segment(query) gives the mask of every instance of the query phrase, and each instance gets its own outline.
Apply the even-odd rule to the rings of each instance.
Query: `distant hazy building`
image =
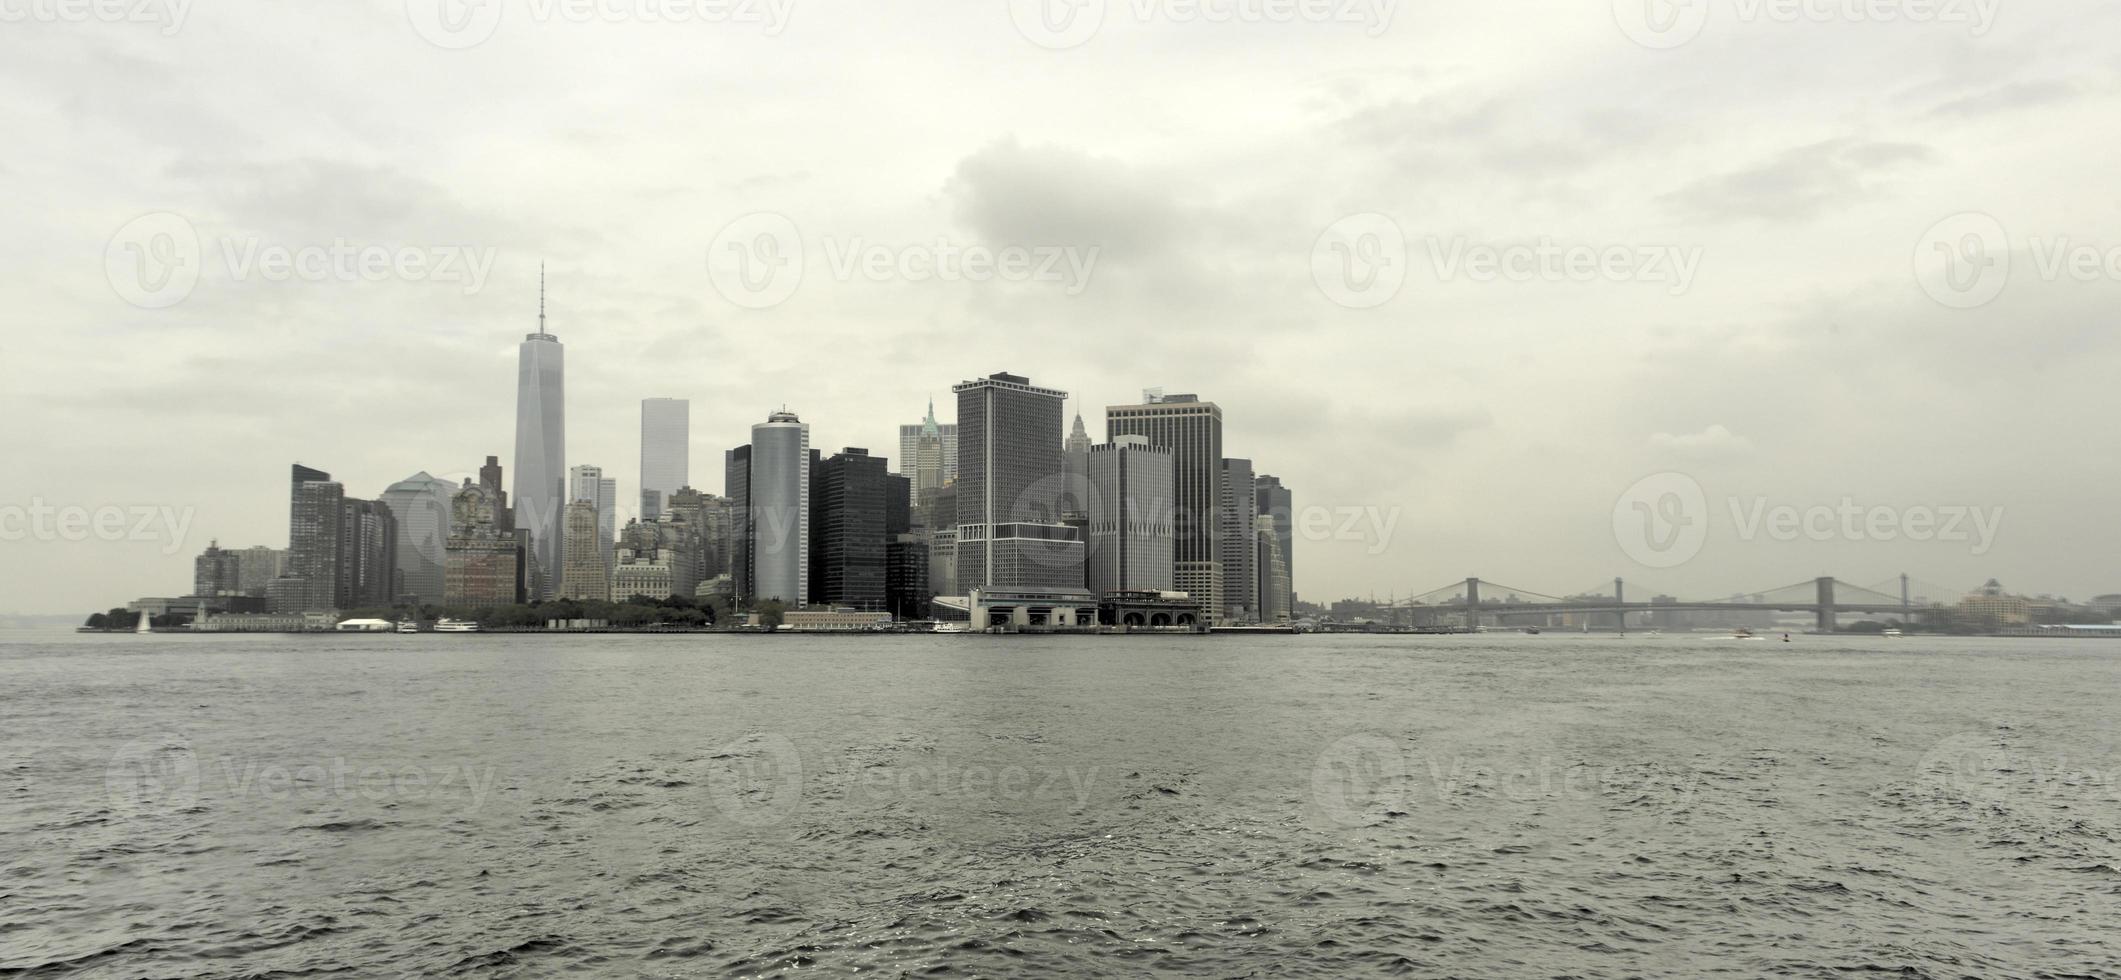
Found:
[[[1079,411],[1074,418],[1071,431],[1063,445],[1063,477],[1060,493],[1059,511],[1064,514],[1085,514],[1088,508],[1087,466],[1090,452],[1094,444],[1087,432]]]
[[[294,584],[280,586],[272,612],[294,613],[335,609],[339,594],[341,528],[344,498],[342,485],[331,480],[330,474],[294,463],[291,474],[289,552],[283,576],[296,580]]]
[[[960,450],[957,500],[956,587],[962,590],[1062,590],[1083,593],[1083,544],[1075,529],[1061,522],[1058,510],[1062,468],[1061,415],[1066,392],[1033,386],[1027,378],[1003,372],[957,385]]]
[[[240,566],[240,590],[250,596],[266,596],[269,583],[282,575],[287,555],[286,550],[262,546],[255,546],[238,551]]]
[[[668,512],[682,521],[696,541],[695,549],[701,578],[706,579],[728,574],[731,502],[728,498],[706,493],[684,485],[668,495],[666,506]]]
[[[611,572],[611,594],[614,599],[623,600],[638,595],[656,599],[695,595],[701,578],[697,550],[697,535],[685,519],[673,510],[654,522],[630,521],[619,536],[616,560]]]
[[[443,602],[446,592],[446,552],[451,520],[451,499],[458,487],[422,471],[387,488],[380,499],[391,511],[397,527],[396,559],[400,593],[423,603],[436,604]]]
[[[483,482],[476,485],[468,481],[452,497],[450,536],[445,549],[445,604],[450,606],[481,607],[509,605],[518,602],[523,582],[524,547],[516,534],[501,530],[500,515],[507,514],[494,491]]]
[[[342,499],[342,515],[339,527],[340,541],[337,609],[390,607],[395,604],[398,591],[397,556],[398,531],[393,513],[381,500]]]
[[[1257,508],[1255,480],[1251,460],[1226,458],[1222,460],[1223,473],[1219,518],[1223,531],[1219,549],[1223,572],[1222,602],[1224,619],[1233,622],[1254,622],[1260,620],[1256,526]]]
[[[1257,590],[1260,604],[1257,619],[1263,623],[1285,622],[1294,617],[1290,599],[1292,594],[1285,561],[1282,555],[1275,525],[1270,517],[1262,515],[1255,519],[1255,550],[1258,573]]]
[[[812,474],[810,602],[874,611],[886,608],[887,490],[886,460],[870,455],[866,449],[850,447],[822,461]]]
[[[1284,566],[1280,576],[1287,581],[1281,593],[1273,599],[1273,605],[1291,617],[1295,615],[1295,590],[1293,570],[1293,503],[1291,491],[1284,486],[1278,477],[1262,474],[1255,477],[1255,504],[1257,515],[1272,521],[1276,550]],[[1262,596],[1263,609],[1267,606],[1269,597]]]
[[[550,591],[544,580],[557,577],[560,565],[562,490],[565,468],[564,346],[546,330],[543,272],[541,268],[538,328],[520,343],[515,444],[514,526],[527,531],[538,591]]]
[[[736,506],[736,566],[733,572],[740,602],[747,604],[774,598],[794,607],[809,602],[811,453],[808,427],[793,413],[782,410],[753,427],[751,444],[731,451],[727,457],[728,492]]]
[[[640,512],[642,520],[653,521],[660,517],[671,493],[689,484],[689,400],[674,398],[648,398],[641,402]]]
[[[190,596],[218,596],[230,594],[243,594],[241,553],[220,549],[216,539],[195,559],[193,587]]]
[[[1222,480],[1222,416],[1218,406],[1189,394],[1164,395],[1148,391],[1142,404],[1107,407],[1107,440],[1128,434],[1145,436],[1151,445],[1171,449],[1174,457],[1175,489],[1175,543],[1174,580],[1178,590],[1187,592],[1199,603],[1203,617],[1213,620],[1222,616],[1221,520]]]
[[[612,561],[613,543],[617,525],[616,480],[603,475],[601,467],[590,465],[577,465],[569,469],[568,488],[568,504],[578,501],[590,502],[596,511],[597,527],[594,543],[597,548],[599,560],[607,569]],[[563,536],[563,550],[567,541]]]
[[[604,600],[609,598],[611,579],[597,544],[600,518],[596,505],[590,500],[576,499],[567,505],[563,525],[563,562],[558,591],[559,598],[579,600]]]
[[[1097,594],[1125,591],[1166,591],[1174,589],[1174,460],[1170,449],[1149,445],[1145,437],[1125,434],[1108,444],[1092,447],[1086,454],[1087,588]]]
[[[921,423],[899,426],[900,443],[897,472],[913,480],[913,500],[916,506],[924,499],[928,491],[955,483],[958,473],[958,425],[937,423],[932,399],[926,416]]]

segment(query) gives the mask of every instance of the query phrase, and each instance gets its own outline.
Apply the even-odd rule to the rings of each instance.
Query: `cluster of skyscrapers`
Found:
[[[643,400],[638,514],[618,527],[617,484],[599,466],[566,464],[563,345],[547,328],[542,282],[538,328],[520,343],[512,492],[496,456],[458,485],[421,472],[392,485],[376,500],[351,499],[327,472],[296,464],[291,473],[288,549],[223,552],[216,545],[198,559],[195,595],[262,595],[274,614],[413,604],[478,608],[550,599],[609,600],[723,595],[739,610],[766,603],[874,611],[903,619],[974,618],[984,625],[1078,623],[1111,596],[1150,597],[1180,607],[1198,624],[1285,622],[1293,610],[1291,497],[1276,477],[1256,474],[1251,461],[1224,457],[1221,407],[1195,396],[1146,391],[1140,404],[1107,407],[1103,443],[1093,441],[1079,412],[1064,426],[1065,393],[1005,372],[957,384],[955,423],[938,422],[932,400],[921,422],[901,426],[898,465],[852,446],[824,456],[800,416],[783,408],[752,427],[749,442],[724,452],[724,496],[689,486],[690,404],[681,398]]]

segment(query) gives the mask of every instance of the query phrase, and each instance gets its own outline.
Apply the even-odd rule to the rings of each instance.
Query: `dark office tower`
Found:
[[[540,599],[551,590],[547,583],[556,582],[560,572],[562,489],[565,477],[564,346],[546,330],[543,275],[541,268],[538,328],[520,343],[514,465],[516,484],[513,494],[516,527],[527,530],[539,584]]]
[[[882,611],[886,606],[887,461],[860,448],[848,448],[818,464],[812,503],[813,603]]]
[[[904,475],[887,473],[885,481],[885,532],[888,538],[909,532],[913,523],[911,509],[912,479]]]
[[[930,617],[930,603],[933,594],[930,590],[929,552],[930,542],[925,534],[903,533],[892,537],[886,548],[886,590],[887,610],[898,620],[924,620]]]
[[[1175,492],[1174,535],[1174,579],[1177,590],[1187,592],[1199,605],[1202,617],[1214,622],[1222,617],[1222,571],[1221,567],[1222,417],[1218,406],[1189,394],[1164,395],[1147,391],[1143,404],[1107,407],[1107,442],[1121,435],[1142,435],[1153,445],[1170,449],[1174,457]]]
[[[738,608],[748,607],[754,594],[751,539],[752,510],[750,480],[752,447],[747,444],[725,451],[725,494],[730,500],[728,571],[732,578],[732,600]]]
[[[1083,543],[1074,529],[1060,522],[1058,508],[1062,468],[1061,421],[1065,392],[1032,386],[1025,377],[999,373],[953,386],[958,398],[957,589],[966,594],[973,590],[1083,590]]]
[[[1272,597],[1282,613],[1293,615],[1294,604],[1293,519],[1293,500],[1291,491],[1285,488],[1278,477],[1260,474],[1255,481],[1255,494],[1258,517],[1271,519],[1277,551],[1283,565],[1283,579],[1282,594]],[[1266,581],[1268,570],[1263,566],[1261,580]]]
[[[1226,621],[1255,623],[1259,618],[1258,571],[1255,482],[1250,459],[1222,459],[1223,477],[1219,517],[1222,528],[1221,555],[1223,571],[1222,602]]]
[[[194,582],[190,595],[211,596],[242,593],[242,577],[241,556],[239,552],[220,549],[217,540],[211,542],[208,548],[195,559]]]
[[[397,526],[392,510],[381,500],[342,500],[341,507],[337,608],[346,609],[387,607],[393,605],[397,590]]]

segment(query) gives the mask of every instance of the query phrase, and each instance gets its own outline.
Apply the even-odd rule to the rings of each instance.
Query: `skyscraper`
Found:
[[[1063,445],[1063,481],[1061,489],[1060,511],[1064,514],[1087,514],[1088,503],[1087,468],[1089,456],[1093,443],[1086,430],[1079,411],[1074,418],[1071,432]]]
[[[755,593],[752,571],[750,473],[752,447],[747,444],[725,451],[725,494],[730,502],[730,519],[728,557],[728,572],[731,576],[732,600],[738,608],[747,607]]]
[[[1075,529],[1060,523],[1058,509],[1061,472],[1061,414],[1066,392],[1032,386],[1026,377],[1000,373],[957,384],[960,448],[957,502],[956,585],[959,590],[1083,590],[1083,544]]]
[[[1271,475],[1258,475],[1255,480],[1255,494],[1258,517],[1272,521],[1272,533],[1276,541],[1276,552],[1283,566],[1280,573],[1281,594],[1271,597],[1274,605],[1285,615],[1294,615],[1293,504],[1291,491],[1284,487],[1279,478]],[[1263,608],[1269,597],[1263,596]],[[1268,578],[1267,574],[1262,574],[1262,582]]]
[[[1257,552],[1259,609],[1258,618],[1261,623],[1286,622],[1292,618],[1289,583],[1286,565],[1281,553],[1273,519],[1265,515],[1255,518],[1255,535]]]
[[[498,466],[492,480],[475,484],[468,480],[452,497],[449,538],[445,551],[445,601],[446,605],[484,607],[508,605],[518,601],[523,583],[522,565],[527,555],[516,533],[502,530],[500,524],[507,511],[501,505],[501,495],[489,485],[499,481]]]
[[[1204,620],[1217,621],[1222,616],[1221,519],[1222,476],[1222,416],[1218,406],[1189,394],[1162,395],[1148,391],[1143,404],[1107,407],[1107,439],[1129,434],[1146,436],[1150,443],[1173,451],[1175,480],[1174,579],[1177,589],[1189,593],[1198,604]]]
[[[616,484],[614,479],[604,477],[601,467],[586,464],[571,467],[569,471],[567,500],[570,505],[577,501],[586,501],[593,505],[597,519],[597,527],[592,543],[596,544],[599,561],[608,569],[611,563],[616,527]],[[563,550],[569,539],[563,537]]]
[[[1223,478],[1220,502],[1222,537],[1220,552],[1223,569],[1223,605],[1225,619],[1236,622],[1250,622],[1259,620],[1258,565],[1256,528],[1257,506],[1252,464],[1249,459],[1224,458],[1222,462]]]
[[[564,380],[564,346],[546,330],[544,274],[541,265],[538,329],[519,344],[518,402],[516,416],[514,510],[516,527],[527,530],[533,560],[544,583],[558,577],[561,557],[560,527],[565,448]],[[539,591],[549,591],[549,585],[542,585]]]
[[[1094,593],[1173,589],[1174,456],[1168,448],[1151,446],[1143,435],[1121,435],[1109,444],[1092,447],[1086,454],[1087,586]]]
[[[958,425],[937,422],[931,399],[926,417],[920,423],[899,426],[900,446],[897,472],[913,480],[913,502],[917,507],[929,490],[949,485],[957,479]]]
[[[770,415],[768,421],[753,426],[751,443],[743,456],[744,543],[740,547],[748,566],[748,601],[778,599],[792,608],[809,603],[811,452],[809,445],[809,427],[794,414],[784,410]],[[731,482],[731,497],[738,496],[736,485]],[[736,466],[731,467],[731,479],[736,479]]]
[[[322,611],[335,608],[339,593],[340,553],[343,487],[324,472],[298,464],[292,466],[289,547],[283,575],[299,583],[281,590],[281,607],[274,612]]]
[[[597,544],[601,516],[595,503],[591,500],[575,499],[567,505],[564,523],[563,569],[560,578],[558,594],[560,598],[579,600],[605,600],[610,598],[611,575]]]
[[[812,498],[812,577],[811,602],[882,611],[886,605],[886,557],[888,513],[886,460],[869,455],[866,449],[850,447],[822,462],[813,476],[815,488]]]
[[[276,549],[265,546],[254,546],[240,551],[241,589],[246,595],[265,597],[269,584],[282,575],[287,557],[286,549]]]
[[[689,400],[674,398],[647,398],[641,402],[640,514],[643,521],[653,521],[661,515],[671,493],[689,484]]]
[[[396,552],[398,533],[394,516],[389,507],[380,500],[343,499],[341,505],[338,590],[337,609],[390,607],[395,604],[398,583]]]
[[[443,602],[446,590],[446,551],[450,528],[451,499],[457,487],[422,471],[387,488],[381,499],[391,511],[397,530],[396,555],[400,592],[423,603],[436,604]]]
[[[240,552],[220,549],[216,540],[210,542],[209,547],[195,559],[193,588],[190,594],[196,596],[215,596],[242,592],[242,561]]]

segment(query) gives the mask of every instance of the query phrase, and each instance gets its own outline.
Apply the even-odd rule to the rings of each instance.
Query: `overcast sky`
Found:
[[[538,263],[548,264],[550,329],[567,345],[567,463],[599,463],[634,498],[641,397],[692,399],[692,483],[719,492],[722,452],[783,403],[812,425],[814,444],[896,454],[896,430],[934,399],[949,422],[951,383],[1005,369],[1071,392],[1100,439],[1103,409],[1155,385],[1220,403],[1228,453],[1282,478],[1319,518],[1295,554],[1304,599],[1416,592],[1469,576],[1556,594],[1625,576],[1634,595],[1712,596],[1831,575],[1868,585],[1902,573],[1957,591],[1993,576],[2024,593],[2121,593],[2115,498],[2121,207],[2112,172],[2121,134],[2121,7],[2099,0],[1670,5],[1663,0],[1355,3],[1179,2],[870,3],[839,0],[682,4],[427,0],[93,7],[70,0],[0,0],[0,241],[10,273],[0,283],[0,612],[80,612],[185,590],[200,547],[287,543],[287,465],[322,467],[363,497],[419,470],[455,479],[512,450],[516,344],[536,324]],[[101,534],[32,513],[38,505],[179,514]],[[1774,511],[1843,505],[1861,517],[1774,531]],[[922,275],[961,249],[996,256],[990,276]],[[324,262],[339,242],[388,259],[370,269]]]

